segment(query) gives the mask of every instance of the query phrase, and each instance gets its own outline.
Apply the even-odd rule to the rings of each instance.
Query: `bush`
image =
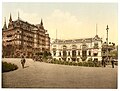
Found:
[[[91,61],[88,62],[89,67],[94,67],[94,63]]]
[[[95,67],[100,67],[101,65],[102,64],[98,61],[93,61]]]
[[[52,60],[51,63],[54,63],[54,60]]]
[[[72,62],[70,62],[69,65],[72,65]]]
[[[18,69],[18,66],[17,65],[5,62],[2,62],[2,72],[7,72],[12,71]]]
[[[75,62],[73,62],[72,65],[77,66],[77,63]]]
[[[78,66],[82,66],[82,62],[80,62],[79,61]]]
[[[64,64],[67,65],[69,64],[68,61],[65,61]]]
[[[114,62],[115,65],[118,66],[118,62]]]
[[[88,66],[88,62],[83,62],[83,66],[89,67]]]

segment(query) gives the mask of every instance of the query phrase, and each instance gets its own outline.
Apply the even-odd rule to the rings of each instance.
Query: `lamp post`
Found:
[[[106,40],[107,44],[107,62],[108,60],[108,29],[109,31],[108,24],[106,29],[107,31],[107,36]]]

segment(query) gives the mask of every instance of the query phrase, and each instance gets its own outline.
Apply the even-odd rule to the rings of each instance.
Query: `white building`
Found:
[[[66,40],[62,40],[58,39],[53,41],[51,44],[51,50],[50,48],[52,55],[52,57],[55,59],[66,61],[77,61],[75,62],[87,61],[91,59],[92,57],[92,60],[99,61],[103,60],[102,59],[101,50],[102,52],[101,48],[102,50],[102,38],[101,38],[97,35],[93,38],[88,38],[78,39]]]

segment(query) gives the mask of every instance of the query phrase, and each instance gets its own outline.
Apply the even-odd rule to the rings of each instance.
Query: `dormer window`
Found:
[[[94,42],[94,48],[98,48],[98,42]]]

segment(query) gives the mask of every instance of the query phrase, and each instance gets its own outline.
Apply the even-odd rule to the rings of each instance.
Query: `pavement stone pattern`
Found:
[[[2,74],[2,88],[78,88],[82,89],[86,88],[97,89],[117,89],[118,69],[119,68],[115,66],[115,68],[111,68],[111,65],[106,67],[107,68],[101,67],[91,67],[73,66],[63,65],[46,63],[42,62],[35,62],[31,59],[26,59],[26,62],[24,70],[20,62],[21,59],[19,58],[3,58],[2,61],[5,61],[10,62],[15,64],[19,67],[17,70],[9,72],[3,73]]]

